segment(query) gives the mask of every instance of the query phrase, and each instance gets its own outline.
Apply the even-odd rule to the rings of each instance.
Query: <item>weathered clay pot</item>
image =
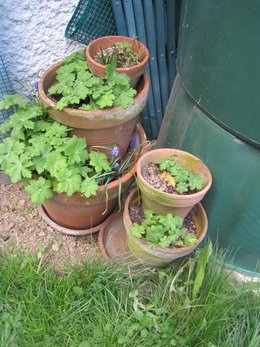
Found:
[[[128,37],[122,36],[104,36],[96,39],[90,42],[86,50],[86,56],[89,68],[92,73],[96,76],[103,78],[106,76],[105,66],[99,63],[95,60],[95,56],[103,49],[111,47],[116,43],[122,42],[126,42],[130,44],[133,48],[143,59],[139,64],[129,67],[125,68],[116,68],[117,73],[124,73],[128,75],[131,79],[131,85],[134,86],[136,85],[140,77],[144,74],[145,70],[149,57],[149,52],[145,45],[138,41]]]
[[[201,204],[197,204],[192,210],[192,213],[197,230],[198,242],[192,246],[179,248],[175,247],[164,248],[152,246],[143,238],[139,239],[132,236],[131,234],[131,230],[133,226],[129,213],[129,208],[133,202],[137,201],[137,193],[136,189],[131,191],[126,201],[123,216],[123,220],[126,232],[127,244],[130,251],[139,259],[144,263],[149,266],[158,267],[162,267],[168,264],[174,260],[185,256],[189,254],[194,251],[197,247],[203,240],[206,234],[208,226],[208,222],[206,214]]]
[[[48,108],[48,112],[51,117],[57,121],[70,127],[75,128],[70,132],[70,136],[74,135],[85,138],[88,149],[93,146],[103,146],[111,148],[115,145],[119,146],[120,154],[124,155],[130,142],[132,135],[134,129],[139,120],[139,116],[146,104],[149,86],[149,79],[147,75],[143,75],[138,84],[137,89],[138,93],[134,100],[134,104],[130,105],[126,108],[120,107],[116,107],[108,109],[87,111],[65,107],[63,110],[56,110],[56,102],[47,95],[47,91],[55,81],[56,77],[56,70],[65,62],[60,62],[47,69],[40,79],[39,84],[39,95],[44,105]],[[109,153],[109,150],[99,149],[107,154]]]
[[[160,149],[151,150],[139,159],[137,165],[137,183],[141,191],[142,199],[144,208],[152,210],[158,214],[165,215],[169,213],[185,218],[186,216],[197,203],[201,201],[206,193],[209,189],[212,183],[212,177],[209,170],[200,159],[187,152],[175,149],[165,148]],[[142,176],[142,170],[146,165],[155,160],[161,158],[170,157],[168,156],[173,156],[175,160],[195,174],[200,173],[204,180],[203,189],[195,193],[187,195],[181,195],[165,193],[158,190],[151,186]]]
[[[64,227],[71,229],[86,229],[94,227],[103,222],[115,207],[117,203],[119,192],[119,180],[112,181],[106,186],[100,186],[96,195],[87,199],[79,193],[76,193],[69,197],[64,193],[54,193],[52,198],[46,201],[43,205],[45,210],[50,218],[56,223]],[[121,177],[121,189],[122,193],[127,189],[133,180],[136,169],[136,161],[131,170]],[[145,143],[146,137],[145,133],[140,124],[137,128],[136,138],[137,146],[140,144]],[[136,156],[135,161],[146,149],[145,145]]]

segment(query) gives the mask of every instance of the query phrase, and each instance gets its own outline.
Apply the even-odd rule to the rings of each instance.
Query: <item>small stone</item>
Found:
[[[10,237],[10,235],[6,234],[0,234],[0,239],[3,241],[7,241]]]
[[[52,251],[57,252],[59,251],[60,246],[58,244],[54,244],[52,247]]]
[[[52,232],[54,230],[52,228],[48,226],[47,228],[47,232]]]
[[[20,206],[24,206],[26,201],[24,199],[20,199],[22,200],[19,200],[19,204]]]
[[[39,234],[39,237],[45,237],[46,235],[47,234],[43,231],[42,230]]]

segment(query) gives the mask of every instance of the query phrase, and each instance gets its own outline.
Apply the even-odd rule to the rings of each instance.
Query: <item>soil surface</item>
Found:
[[[182,193],[178,192],[173,186],[169,184],[164,180],[161,177],[162,172],[160,170],[159,165],[152,162],[146,166],[141,170],[142,175],[146,182],[150,184],[151,186],[160,191],[163,192],[170,194],[183,195],[187,195],[192,194],[196,192],[195,190],[189,190],[188,192]]]
[[[182,195],[172,186],[167,184],[160,176],[161,172],[159,167],[160,166],[152,162],[146,166],[141,170],[142,175],[146,182],[148,182],[151,186],[160,191],[171,194],[175,194]]]
[[[98,234],[77,237],[64,235],[54,230],[43,221],[38,212],[38,207],[31,204],[29,196],[24,191],[20,184],[14,185],[0,185],[0,252],[8,251],[15,254],[18,251],[23,251],[41,256],[57,270],[63,267],[64,263],[77,264],[81,264],[92,257],[100,257],[97,240],[98,240]]]

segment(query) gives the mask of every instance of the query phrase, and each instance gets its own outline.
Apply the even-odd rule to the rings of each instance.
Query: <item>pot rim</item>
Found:
[[[95,39],[89,43],[86,49],[86,54],[87,60],[88,60],[93,64],[100,68],[101,68],[105,69],[105,65],[99,63],[94,59],[90,53],[91,48],[96,45],[101,41],[105,39],[110,40],[116,39],[116,42],[128,42],[134,40],[134,39],[126,36],[114,35],[107,35],[109,36],[105,36],[98,38]],[[124,73],[124,71],[130,72],[135,70],[141,68],[147,64],[149,57],[149,52],[146,46],[141,42],[135,39],[137,41],[142,49],[145,53],[145,56],[143,60],[139,63],[130,67],[124,68],[116,68],[116,72]]]
[[[181,254],[185,252],[185,254],[187,254],[191,252],[202,242],[206,235],[208,227],[208,221],[206,213],[201,203],[195,204],[198,209],[205,223],[204,229],[202,230],[201,234],[198,238],[196,244],[191,246],[183,247],[178,248],[173,246],[171,247],[164,248],[157,246],[151,247],[145,239],[143,236],[141,239],[136,238],[130,234],[129,236],[133,238],[134,238],[135,242],[142,245],[143,249],[148,251],[152,249],[152,250],[161,252],[162,254],[177,253]],[[131,226],[133,225],[129,212],[129,207],[134,197],[134,196],[137,192],[137,188],[134,188],[129,194],[126,200],[123,214],[124,220],[125,221]],[[128,228],[124,228],[126,229],[127,236],[129,233]],[[198,232],[197,228],[196,231]]]
[[[172,198],[181,200],[186,201],[184,200],[189,200],[191,197],[194,198],[198,196],[204,195],[208,191],[211,186],[212,182],[212,176],[210,171],[206,165],[197,157],[188,152],[177,149],[169,148],[162,148],[158,149],[155,149],[150,151],[146,153],[140,157],[137,163],[137,177],[142,183],[144,185],[154,192],[158,192],[163,195],[169,198]],[[152,157],[153,153],[160,153],[160,152],[164,153],[165,152],[171,152],[166,156],[173,154],[171,155],[178,154],[185,154],[185,156],[188,156],[200,162],[205,169],[207,177],[208,177],[208,181],[204,188],[195,193],[184,195],[172,194],[160,191],[152,186],[144,179],[142,174],[141,171],[143,167],[142,164],[143,162],[147,157]],[[149,162],[153,162],[152,158]]]
[[[47,104],[52,107],[56,109],[57,102],[50,98],[47,93],[44,89],[44,82],[51,72],[55,71],[66,62],[63,60],[52,65],[43,73],[39,80],[38,92],[41,99]],[[116,107],[89,111],[66,107],[60,110],[71,114],[84,117],[84,115],[93,115],[93,117],[104,117],[104,114],[108,114],[115,113],[125,109],[121,106]],[[148,96],[149,84],[149,78],[147,74],[144,74],[140,77],[143,78],[143,86],[134,99],[134,104],[127,106],[132,108],[136,104],[143,99],[144,95]]]

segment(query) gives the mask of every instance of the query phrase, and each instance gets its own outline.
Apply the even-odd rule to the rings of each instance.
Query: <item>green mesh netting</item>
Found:
[[[116,28],[113,11],[109,0],[80,0],[71,19],[66,27],[65,36],[71,39],[82,43],[87,44],[92,40],[100,36],[113,35],[117,33]]]
[[[9,78],[8,74],[5,67],[4,62],[1,56],[0,57],[0,99],[2,99],[2,96],[6,94],[12,94],[13,92],[10,79]],[[0,110],[0,124],[2,124],[9,116],[11,112],[12,114],[12,110]],[[0,133],[0,141],[1,143],[4,137],[1,133]]]

